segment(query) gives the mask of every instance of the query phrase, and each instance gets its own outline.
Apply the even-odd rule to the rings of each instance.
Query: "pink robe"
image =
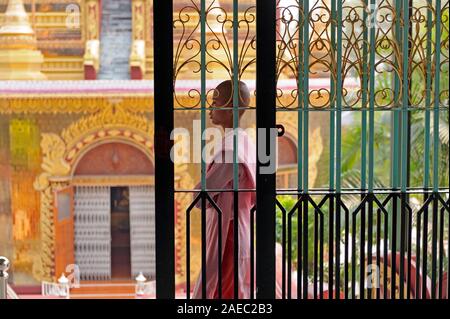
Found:
[[[222,212],[222,298],[232,298],[234,294],[233,287],[234,282],[233,271],[233,255],[234,251],[233,238],[234,208],[233,192],[211,192],[207,192]],[[256,196],[254,192],[239,192],[238,214],[239,252],[238,269],[239,277],[238,286],[240,299],[249,299],[250,293],[250,211],[255,204]],[[231,131],[226,134],[208,166],[206,174],[206,189],[233,189],[233,164],[228,161],[233,158],[233,132]],[[205,298],[210,299],[218,298],[218,214],[208,201],[206,201],[206,279],[206,294]],[[238,130],[238,145],[239,189],[253,189],[257,186],[255,176],[256,170],[256,147],[244,130]],[[202,280],[200,271],[194,290],[193,298],[202,298]],[[201,199],[196,206],[201,208]],[[202,184],[197,184],[196,189],[200,188]]]
[[[233,192],[219,192],[209,191],[208,193],[222,212],[222,298],[229,299],[234,297],[234,264],[233,225],[234,221],[233,202]],[[239,299],[250,299],[250,265],[250,211],[256,202],[256,194],[252,192],[239,192],[239,259],[238,263],[239,273]],[[207,278],[205,299],[218,299],[218,229],[217,212],[206,200],[206,274]],[[233,163],[225,162],[225,158],[233,159],[233,133],[229,132],[222,141],[207,168],[206,177],[206,189],[233,189]],[[256,189],[256,147],[245,132],[239,129],[238,141],[239,185],[239,189]],[[282,298],[282,248],[278,242],[275,247],[276,259],[276,299]],[[202,298],[202,280],[200,271],[194,289],[192,298],[197,299]],[[292,298],[297,298],[297,272],[293,271],[291,280]],[[312,285],[308,289],[309,298],[313,298]],[[201,199],[195,206],[201,209]],[[202,186],[200,183],[194,188],[198,189]]]

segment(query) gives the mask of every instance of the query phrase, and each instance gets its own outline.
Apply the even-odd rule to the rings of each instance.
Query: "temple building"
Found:
[[[151,278],[155,276],[154,158],[152,0],[0,0],[0,251],[12,259],[11,278],[16,285],[37,285],[42,281],[55,281],[73,265],[79,267],[82,281],[107,281],[117,279],[132,279],[141,272]],[[193,130],[193,121],[200,119],[200,112],[195,110],[198,105],[199,80],[196,45],[189,37],[199,37],[198,20],[194,6],[185,5],[183,1],[174,1],[174,35],[175,105],[177,109],[174,126]],[[280,153],[277,184],[281,189],[297,184],[297,117],[287,112],[279,112],[276,121],[285,127],[285,134],[279,141]],[[217,31],[222,33],[224,42],[230,41],[230,27],[223,28],[221,20],[210,17],[207,37],[212,40],[208,45],[222,64],[208,60],[207,89],[211,90],[219,83],[230,78],[232,66],[226,64],[229,54],[224,45],[213,41]],[[242,51],[242,78],[254,93],[255,83],[254,10],[254,1],[240,1],[240,18],[247,23],[248,32],[240,32],[239,44],[248,49]],[[180,192],[176,194],[176,265],[177,283],[185,281],[185,212],[192,200],[192,194]],[[316,167],[325,148],[324,141],[329,129],[319,111],[310,116],[311,123],[310,168],[310,184],[320,177]],[[175,164],[175,189],[190,189],[199,181],[200,164]],[[280,90],[291,90],[295,85],[295,75],[283,71]],[[255,127],[255,110],[249,110],[244,115],[241,125],[246,128]],[[200,268],[199,250],[192,249],[192,274]],[[194,237],[200,233],[200,222],[194,217],[191,230]],[[287,93],[280,97],[280,103],[290,105],[293,95]],[[231,1],[219,1],[224,10],[231,12]],[[313,86],[322,84],[319,72],[311,81]],[[317,104],[325,96],[317,94]],[[199,241],[192,240],[193,247],[198,247]],[[208,119],[207,127],[213,126]]]

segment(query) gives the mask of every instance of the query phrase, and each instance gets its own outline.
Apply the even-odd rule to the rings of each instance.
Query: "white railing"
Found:
[[[136,284],[136,297],[139,298],[148,298],[155,297],[156,293],[156,281],[149,281],[151,282],[140,283]]]
[[[7,298],[10,299],[20,299],[19,297],[13,289],[8,285],[7,286]]]
[[[8,288],[7,290],[8,284],[8,270],[10,265],[9,261],[6,257],[0,256],[0,299],[7,299],[7,294]]]
[[[42,295],[45,296],[57,297],[69,299],[70,297],[70,289],[68,285],[61,284],[57,283],[47,282],[42,282]]]

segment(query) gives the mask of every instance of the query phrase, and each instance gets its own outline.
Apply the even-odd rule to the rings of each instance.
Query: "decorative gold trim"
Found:
[[[77,186],[93,185],[100,186],[134,186],[147,185],[154,186],[154,176],[152,175],[147,176],[137,175],[127,175],[125,176],[77,176],[73,177],[72,181],[72,185]]]
[[[132,36],[133,40],[145,40],[145,0],[132,0]]]
[[[93,183],[93,177],[81,177],[72,178],[73,172],[79,160],[90,147],[108,140],[114,140],[126,141],[142,149],[147,149],[146,155],[152,160],[153,140],[153,123],[144,116],[129,112],[119,105],[111,105],[102,111],[80,119],[61,132],[61,135],[50,133],[42,134],[41,146],[43,155],[42,168],[43,172],[35,179],[34,188],[41,193],[41,231],[42,253],[42,267],[41,280],[55,280],[58,274],[54,274],[54,232],[53,215],[54,193],[74,183]],[[96,180],[96,184],[110,182],[116,183],[125,181],[135,183],[155,184],[151,176],[147,176],[132,178],[111,177],[105,176]]]
[[[100,4],[98,0],[86,0],[85,3],[84,10],[85,28],[84,33],[86,42],[85,43],[85,54],[83,58],[85,66],[92,66],[97,72],[99,68],[100,54],[100,43],[99,39],[100,35],[100,21],[101,11]]]
[[[134,93],[132,97],[131,94],[103,93],[100,90],[98,93],[88,94],[84,93],[72,94],[40,94],[35,96],[24,94],[2,94],[0,101],[0,114],[28,114],[32,113],[39,114],[68,114],[79,113],[86,114],[99,112],[99,111],[111,106],[115,99],[119,99],[121,107],[127,111],[135,113],[149,113],[153,112],[153,97],[148,94]]]
[[[186,228],[186,210],[192,202],[192,193],[186,192],[179,193],[176,193],[175,197],[176,229],[175,239],[176,259],[176,282],[178,283],[186,281],[186,252],[185,248]],[[195,186],[191,177],[188,171],[188,168],[186,164],[177,164],[175,170],[180,178],[175,180],[175,189],[191,189]]]
[[[108,107],[112,104],[116,104],[119,99],[120,106],[125,110],[132,113],[152,113],[154,109],[154,101],[153,92],[149,89],[148,93],[125,92],[123,93],[107,93],[100,90],[96,93],[51,93],[29,94],[25,93],[3,94],[0,97],[0,114],[72,114],[77,113],[86,114],[98,112]],[[192,102],[192,98],[188,94],[184,94],[177,97],[177,101],[185,104]],[[289,97],[283,97],[282,99],[288,101]]]

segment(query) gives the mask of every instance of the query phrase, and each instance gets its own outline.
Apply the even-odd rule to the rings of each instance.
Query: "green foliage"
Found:
[[[313,267],[314,255],[314,242],[315,210],[309,205],[308,214],[308,261],[309,267]],[[296,269],[298,258],[298,228],[299,224],[298,217],[298,208],[293,213],[291,218],[292,222],[291,226],[292,236],[291,247],[292,259],[292,264]],[[288,248],[287,244],[288,240],[288,215],[295,205],[297,201],[296,197],[289,195],[276,196],[280,204],[285,209],[286,219],[285,231],[286,237],[286,249]],[[282,245],[283,217],[283,212],[277,205],[276,212],[276,241]],[[324,214],[324,254],[327,250],[328,244],[328,218]],[[324,205],[322,210],[325,214],[328,212],[328,205]],[[302,228],[303,231],[303,225],[300,225]]]

